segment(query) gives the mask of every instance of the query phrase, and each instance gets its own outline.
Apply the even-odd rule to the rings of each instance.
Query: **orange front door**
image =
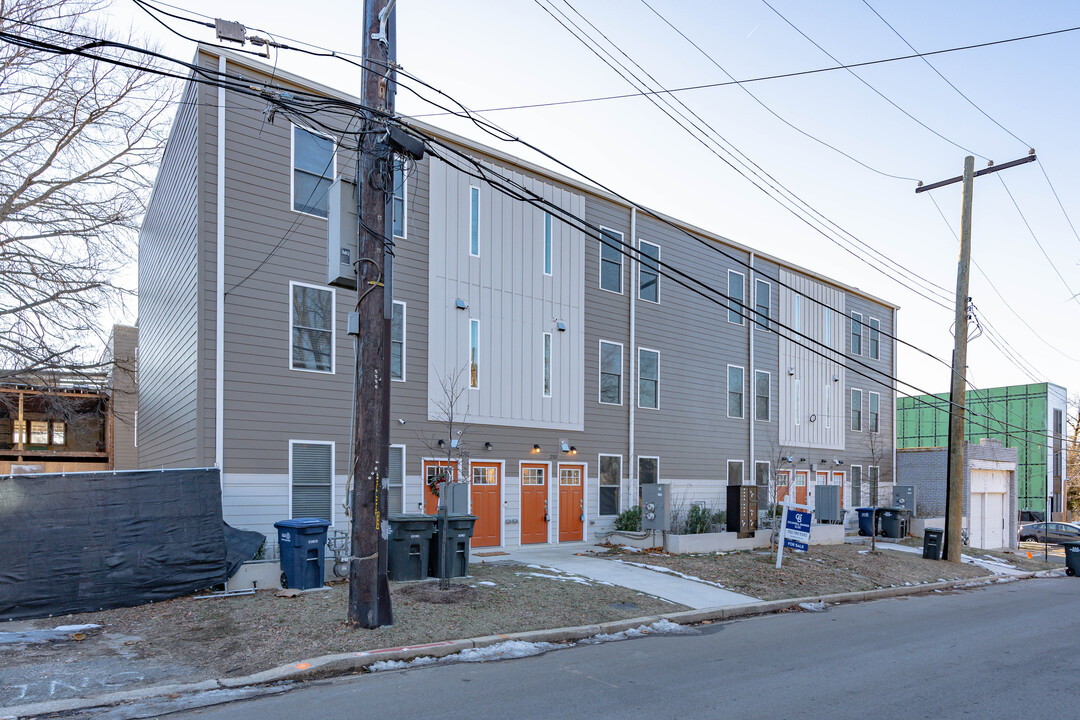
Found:
[[[475,523],[471,546],[476,547],[497,546],[501,544],[501,466],[497,463],[487,463],[473,462],[471,466],[471,512],[477,519]]]
[[[831,476],[830,484],[833,485],[840,486],[841,488],[840,492],[842,508],[847,508],[850,504],[850,498],[845,495],[848,489],[845,487],[844,478],[844,472],[840,471],[834,471]]]
[[[424,512],[428,514],[434,514],[438,512],[438,498],[431,490],[431,483],[438,473],[444,473],[447,466],[447,460],[425,460],[424,463]],[[457,470],[456,464],[451,464],[450,471],[450,480],[456,480]]]
[[[781,502],[788,498],[788,494],[790,485],[790,470],[776,470],[776,503]]]
[[[548,493],[548,466],[540,464],[521,464],[521,544],[548,542],[548,522],[549,518],[547,505]]]
[[[795,470],[795,500],[796,504],[807,505],[807,491],[808,471],[802,470]]]
[[[583,535],[584,519],[583,486],[584,468],[580,465],[559,465],[559,517],[558,538],[560,542],[569,541],[579,541],[584,539]]]

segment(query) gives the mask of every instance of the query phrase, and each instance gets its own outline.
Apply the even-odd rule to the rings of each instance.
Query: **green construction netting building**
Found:
[[[1045,511],[1047,498],[1053,496],[1054,511],[1060,511],[1065,460],[1062,440],[1067,400],[1066,388],[1049,383],[969,390],[966,395],[967,418],[965,432],[968,442],[977,443],[984,438],[999,440],[1004,446],[1018,449],[1018,508]],[[949,415],[948,393],[897,398],[896,449],[927,447],[947,447]]]

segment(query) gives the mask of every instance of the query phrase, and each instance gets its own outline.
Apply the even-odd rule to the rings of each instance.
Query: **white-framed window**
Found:
[[[659,482],[659,462],[660,458],[657,456],[638,456],[638,484],[654,484]]]
[[[638,395],[638,407],[646,409],[659,409],[659,351],[643,348],[639,348],[638,367],[639,382]]]
[[[599,345],[599,402],[602,404],[621,405],[622,371],[622,358],[623,344],[600,340]]]
[[[292,125],[292,143],[291,204],[294,211],[325,218],[328,216],[328,192],[336,172],[336,156],[334,142],[331,138],[316,134],[301,127]]]
[[[639,243],[640,262],[639,271],[639,299],[656,303],[660,302],[659,288],[660,276],[660,268],[659,263],[661,250],[659,245],[642,240]]]
[[[798,426],[801,425],[801,387],[799,378],[793,381],[793,405],[794,425]]]
[[[868,351],[870,359],[879,359],[879,345],[880,323],[878,319],[870,317],[868,321],[869,322],[868,339]]]
[[[399,513],[404,512],[403,494],[404,488],[404,474],[406,445],[390,444],[389,461],[387,472],[387,513]]]
[[[744,320],[744,311],[745,305],[744,301],[745,281],[745,277],[742,273],[729,269],[728,274],[728,321],[737,324],[742,325]]]
[[[335,443],[331,441],[291,440],[289,442],[290,518],[319,518],[334,523],[334,485],[333,480]]]
[[[543,335],[542,361],[543,365],[543,370],[542,385],[543,397],[552,397],[552,333],[545,332]]]
[[[825,420],[825,425],[826,429],[831,428],[831,414],[832,410],[831,393],[831,385],[826,384],[824,388]]]
[[[755,279],[755,304],[756,322],[759,328],[763,330],[769,330],[769,325],[771,302],[771,284],[765,280]]]
[[[849,481],[851,485],[851,495],[853,505],[857,507],[862,504],[862,465],[851,465],[849,473]]]
[[[770,475],[771,465],[770,461],[755,461],[755,482],[758,487],[768,487],[770,480]]]
[[[862,331],[863,323],[861,314],[856,312],[851,312],[851,319],[850,348],[850,353],[854,355],[862,355]]]
[[[391,360],[390,375],[392,380],[402,381],[406,380],[406,303],[394,300],[391,324]]]
[[[333,288],[290,281],[290,314],[291,336],[290,368],[294,370],[329,373],[334,373],[335,347],[335,293]]]
[[[879,408],[880,398],[879,393],[873,392],[868,392],[868,431],[872,433],[879,433]]]
[[[727,365],[727,391],[728,401],[727,416],[730,418],[744,418],[744,389],[745,385],[744,374],[744,370],[741,366]]]
[[[850,429],[857,432],[862,431],[862,390],[852,388],[850,395]]]
[[[599,516],[606,516],[618,515],[619,510],[619,495],[622,475],[621,468],[622,456],[600,454],[598,466]]]
[[[479,388],[479,352],[480,348],[479,329],[479,319],[470,319],[470,331],[469,340],[470,344],[469,359],[470,372],[469,376],[470,388],[474,389]]]
[[[755,372],[755,419],[759,421],[769,421],[771,418],[771,373],[759,370]]]
[[[545,213],[544,244],[544,275],[552,275],[553,229],[553,216],[549,213]]]
[[[741,460],[727,460],[727,483],[729,486],[736,485],[742,485],[744,482],[744,462]]]
[[[602,238],[599,249],[600,269],[600,289],[622,295],[622,262],[623,256],[619,249],[623,241],[622,233],[601,227],[600,232]]]
[[[392,231],[394,236],[403,238],[407,237],[407,184],[408,164],[406,160],[399,159],[394,162],[394,178],[393,197],[391,206],[392,216]]]
[[[35,445],[49,445],[49,421],[30,421],[30,444]]]
[[[51,444],[55,446],[62,446],[66,444],[66,424],[62,421],[51,421]]]
[[[470,201],[469,251],[471,256],[479,257],[480,253],[479,223],[480,209],[480,189],[475,186],[470,186],[469,196]]]

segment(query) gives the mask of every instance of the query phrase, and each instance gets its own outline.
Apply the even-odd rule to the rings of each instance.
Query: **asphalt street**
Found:
[[[169,718],[294,720],[298,718],[415,717],[486,719],[519,718],[788,718],[1051,718],[1075,716],[1080,697],[1080,579],[1057,578],[995,584],[977,589],[830,607],[822,612],[794,612],[708,625],[694,635],[650,637],[570,648],[535,657],[497,662],[441,665],[375,673],[308,684],[284,694],[174,714]]]

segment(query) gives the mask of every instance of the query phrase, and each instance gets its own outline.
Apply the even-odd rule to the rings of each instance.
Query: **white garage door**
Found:
[[[973,469],[971,475],[971,501],[969,522],[970,534],[970,545],[986,549],[999,549],[1005,547],[1006,490],[1009,473],[1004,471]]]

